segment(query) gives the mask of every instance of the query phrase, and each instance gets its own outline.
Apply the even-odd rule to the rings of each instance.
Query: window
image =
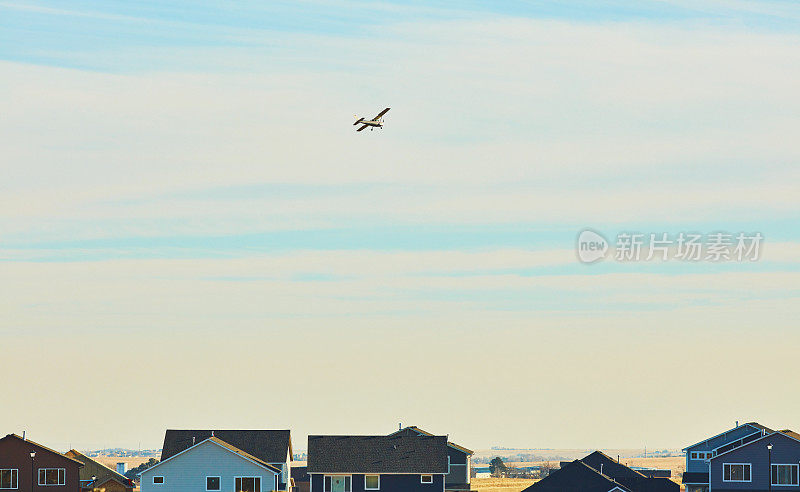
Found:
[[[221,490],[221,477],[217,476],[206,477],[206,491],[217,491]]]
[[[751,464],[747,463],[723,463],[723,482],[751,482]]]
[[[796,464],[773,464],[771,468],[771,485],[793,485],[795,486],[799,484],[798,479],[798,469],[800,465]]]
[[[692,452],[690,456],[690,459],[695,460],[704,460],[709,459],[713,456],[711,452]]]
[[[165,480],[163,476],[154,476],[153,479],[153,484],[164,484]]]
[[[420,477],[421,483],[426,484],[432,484],[433,482],[433,475],[421,475]]]
[[[380,475],[364,475],[364,481],[365,479],[364,486],[365,490],[380,490]]]
[[[18,489],[18,469],[0,469],[0,489]]]
[[[260,477],[236,477],[235,480],[235,492],[261,492],[261,486]]]
[[[351,475],[326,475],[324,478],[324,483],[323,492],[351,492]]]
[[[38,476],[38,485],[42,486],[65,485],[65,468],[40,468]]]

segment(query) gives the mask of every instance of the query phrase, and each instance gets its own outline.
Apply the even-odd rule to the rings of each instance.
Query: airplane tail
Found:
[[[360,118],[353,124],[354,126],[360,124],[363,120],[364,118],[362,117]]]

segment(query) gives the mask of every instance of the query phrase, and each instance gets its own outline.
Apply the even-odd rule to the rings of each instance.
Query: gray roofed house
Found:
[[[380,490],[384,492],[402,491],[407,492],[438,492],[443,491],[445,476],[448,472],[448,445],[446,436],[434,436],[407,433],[394,435],[353,436],[313,435],[308,437],[308,457],[307,470],[311,480],[311,490],[323,492],[348,492],[364,490]]]

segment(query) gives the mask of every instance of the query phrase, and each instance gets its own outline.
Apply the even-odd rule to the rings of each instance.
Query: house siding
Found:
[[[448,446],[449,472],[445,477],[445,484],[462,484],[469,483],[470,479],[468,471],[468,461],[469,459],[468,454]]]
[[[758,428],[747,425],[741,425],[740,427],[732,429],[710,440],[686,449],[686,472],[699,472],[708,473],[708,463],[704,460],[691,460],[691,452],[709,452],[716,448],[731,442],[760,431]]]
[[[50,492],[77,492],[79,488],[79,464],[57,453],[51,452],[31,443],[12,436],[8,436],[0,440],[0,469],[18,469],[18,483],[20,492],[35,490]],[[65,468],[65,485],[61,486],[54,485],[38,487],[38,472],[39,468]],[[31,468],[32,461],[30,457],[30,451],[35,451],[36,455],[33,461],[33,472]],[[37,485],[32,486],[32,482]]]
[[[235,477],[261,477],[261,492],[269,492],[275,490],[275,478],[277,473],[266,469],[208,440],[170,459],[155,467],[147,470],[141,474],[141,492],[204,492],[206,488],[205,484],[207,476],[221,476],[221,492],[234,492],[235,482]],[[165,476],[165,481],[163,485],[153,484],[153,476]]]
[[[769,491],[769,452],[766,446],[771,443],[773,446],[771,463],[776,464],[800,464],[800,442],[782,434],[777,433],[712,459],[711,466],[711,490],[715,492],[738,491],[744,490],[753,491]],[[723,463],[751,463],[751,482],[723,482]],[[772,486],[772,491],[800,491],[800,486]]]
[[[444,474],[433,474],[433,484],[422,484],[420,481],[420,474],[380,474],[380,492],[441,492],[444,488]],[[374,491],[365,491],[364,486],[364,474],[352,474],[352,492],[376,492]],[[311,474],[311,492],[323,492],[324,474]]]

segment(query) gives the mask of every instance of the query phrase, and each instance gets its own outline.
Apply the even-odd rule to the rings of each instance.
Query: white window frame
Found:
[[[365,474],[364,477],[364,490],[380,490],[380,474]],[[378,481],[378,483],[377,487],[373,488],[367,486],[367,477],[377,477]]]
[[[38,485],[43,487],[54,486],[62,486],[66,485],[66,468],[38,468],[37,481]],[[42,483],[42,472],[44,472],[46,482],[47,471],[53,471],[53,470],[57,471],[57,484],[52,484]]]
[[[208,491],[214,492],[221,491],[222,489],[222,485],[221,476],[205,476],[206,480],[205,491],[210,492]],[[217,489],[209,489],[208,486],[208,479],[210,478],[215,478],[219,479],[219,488]]]
[[[752,463],[722,463],[722,481],[728,483],[748,483],[752,482]],[[749,474],[749,480],[725,480],[725,467],[728,466],[741,466],[739,465],[748,467],[749,471],[748,476]]]
[[[346,487],[344,492],[352,492],[353,487],[352,484],[352,474],[339,474],[333,473],[335,474],[327,474],[323,475],[323,491],[331,492],[332,488],[332,481],[333,477],[342,477],[346,478],[349,477],[350,486],[349,491]],[[330,478],[331,482],[331,488],[326,490],[325,486],[325,482],[326,478]],[[347,480],[344,484],[347,485]]]
[[[434,482],[433,475],[431,474],[421,474],[420,477],[420,483],[423,484],[433,484]],[[426,481],[422,478],[425,477],[430,477],[430,481]]]
[[[772,486],[777,486],[781,487],[782,486],[795,487],[800,485],[800,464],[796,463],[771,463],[770,471],[769,470],[770,476],[770,481]],[[798,477],[798,483],[787,484],[783,484],[777,483],[772,482],[772,466],[785,466],[794,467],[798,472],[794,475]]]
[[[260,476],[236,476],[234,477],[233,478],[233,487],[235,491],[236,489],[236,480],[239,479],[258,479],[258,488],[259,490],[255,492],[261,492],[263,489],[262,477]]]
[[[0,472],[11,472],[11,487],[0,487],[0,490],[19,490],[19,469],[13,468],[15,469],[9,468],[0,469]]]
[[[152,481],[153,485],[157,485],[160,486],[165,484],[165,477],[160,475],[156,476],[154,476],[152,477]],[[161,478],[162,481],[160,483],[155,481],[156,479],[157,478]]]

